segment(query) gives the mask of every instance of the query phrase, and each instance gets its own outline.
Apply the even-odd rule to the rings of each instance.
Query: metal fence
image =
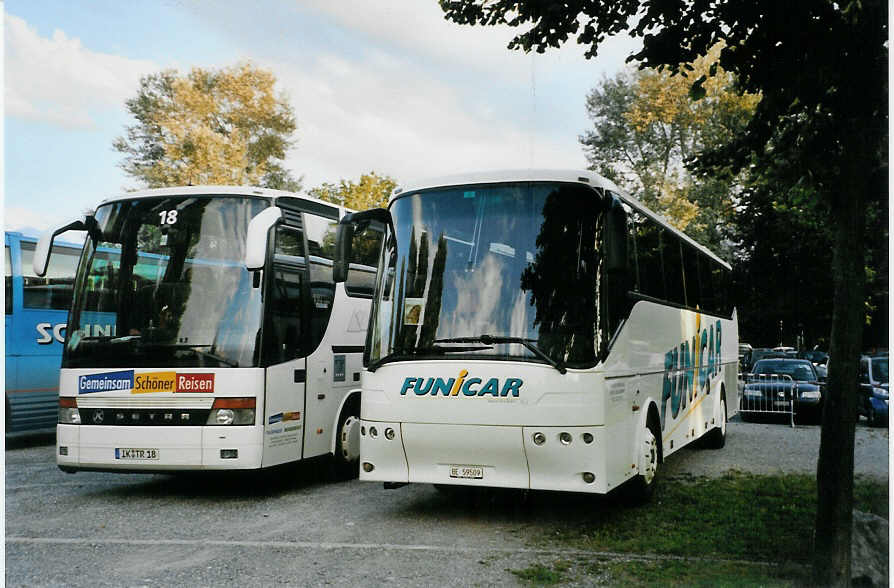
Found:
[[[739,409],[744,419],[752,415],[787,415],[793,428],[795,425],[796,400],[798,397],[797,385],[790,376],[773,374],[746,374]]]

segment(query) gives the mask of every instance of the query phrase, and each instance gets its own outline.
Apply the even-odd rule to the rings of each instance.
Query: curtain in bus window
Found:
[[[23,278],[23,306],[27,308],[52,309],[67,310],[71,305],[74,281],[80,251],[67,247],[53,247],[46,274],[42,278],[33,273],[33,260],[36,246],[32,243],[21,243],[21,255]]]

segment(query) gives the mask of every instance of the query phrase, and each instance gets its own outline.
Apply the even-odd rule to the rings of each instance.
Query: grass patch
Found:
[[[560,561],[554,563],[551,567],[539,563],[520,570],[508,570],[520,579],[536,585],[552,585],[561,583],[567,580],[565,573],[568,571],[570,566],[565,561]]]
[[[810,556],[816,506],[816,484],[813,477],[807,475],[763,476],[732,472],[720,478],[685,480],[661,480],[652,501],[640,506],[627,505],[619,498],[598,500],[581,513],[577,523],[556,528],[550,536],[567,547],[594,550],[665,554],[693,557],[701,556],[761,562],[787,562],[806,563]],[[855,508],[888,518],[888,487],[886,482],[858,479],[855,483]]]
[[[802,577],[801,570],[746,564],[736,564],[725,562],[716,562],[667,560],[665,561],[610,562],[599,564],[589,564],[587,571],[589,576],[599,577],[607,585],[625,585],[666,587],[670,586],[711,588],[718,587],[785,587],[799,585]]]

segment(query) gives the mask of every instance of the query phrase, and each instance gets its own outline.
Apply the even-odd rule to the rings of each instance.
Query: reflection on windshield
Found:
[[[98,228],[86,244],[78,277],[65,354],[66,367],[91,366],[112,367],[141,366],[253,366],[261,312],[260,292],[251,287],[251,278],[243,263],[245,234],[249,220],[266,205],[262,200],[236,197],[166,197],[118,202],[98,208],[96,215]]]
[[[401,197],[391,205],[395,233],[386,240],[382,277],[377,287],[370,336],[370,360],[441,353],[450,339],[489,336],[525,339],[559,364],[594,365],[602,334],[599,311],[601,214],[604,201],[592,190],[583,186],[542,183],[511,183],[432,190]],[[509,357],[540,360],[529,348],[517,342],[502,342],[449,355],[453,357]]]

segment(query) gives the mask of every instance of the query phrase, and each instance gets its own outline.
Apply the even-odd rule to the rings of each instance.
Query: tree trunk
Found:
[[[828,379],[824,397],[820,451],[817,467],[818,500],[815,526],[813,571],[815,584],[825,586],[850,586],[854,455],[854,439],[856,418],[859,360],[865,311],[864,302],[865,267],[864,262],[865,200],[868,186],[865,162],[871,160],[871,150],[851,139],[852,150],[845,150],[847,161],[842,161],[840,189],[830,197],[830,219],[834,236],[831,272],[834,285],[834,299]],[[825,273],[824,268],[813,268],[816,279],[822,279]]]

